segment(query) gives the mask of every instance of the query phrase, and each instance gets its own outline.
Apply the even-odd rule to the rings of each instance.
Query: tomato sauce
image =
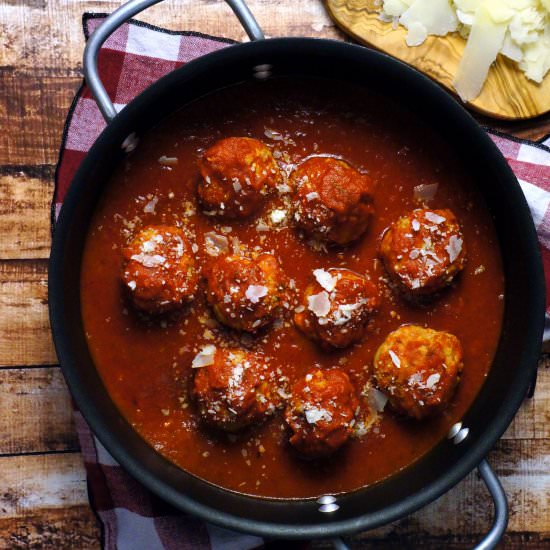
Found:
[[[307,497],[353,490],[387,477],[418,459],[435,445],[470,406],[488,373],[498,341],[502,322],[504,282],[498,241],[489,212],[471,177],[449,146],[412,114],[388,100],[361,89],[329,81],[280,79],[241,85],[213,93],[182,109],[142,137],[138,146],[117,169],[104,193],[88,233],[82,266],[81,293],[83,319],[91,355],[111,397],[127,420],[157,451],[188,472],[230,490],[266,497]],[[245,336],[240,343],[271,356],[292,383],[312,368],[338,366],[348,373],[358,392],[368,380],[375,351],[389,332],[408,322],[454,333],[464,347],[464,370],[458,390],[449,408],[438,417],[420,422],[401,418],[386,408],[363,437],[355,438],[329,459],[314,463],[299,459],[289,447],[281,414],[245,433],[227,438],[202,429],[188,396],[192,360],[203,345],[226,341],[239,344],[239,336],[221,327],[213,318],[202,293],[177,317],[146,319],[135,312],[126,300],[120,279],[121,250],[136,231],[149,224],[177,224],[193,233],[200,267],[211,259],[204,245],[205,233],[213,231],[227,237],[229,246],[246,250],[259,249],[276,255],[301,296],[314,268],[344,267],[370,275],[380,288],[383,301],[366,338],[350,348],[326,353],[294,327],[290,318],[262,331],[257,337]],[[202,214],[196,202],[197,157],[218,139],[230,136],[250,136],[264,141],[286,171],[310,154],[325,154],[343,158],[376,181],[374,218],[366,234],[353,246],[324,250],[309,243],[284,221],[268,231],[258,229],[273,209],[288,210],[290,202],[283,194],[274,196],[256,216],[241,222],[219,222]],[[431,209],[451,208],[461,223],[468,256],[466,267],[454,284],[430,304],[414,307],[395,294],[386,284],[387,276],[376,254],[381,232],[399,216],[419,206],[413,192],[416,185],[438,183],[437,195],[427,203]],[[159,157],[177,158],[177,164],[160,164]]]

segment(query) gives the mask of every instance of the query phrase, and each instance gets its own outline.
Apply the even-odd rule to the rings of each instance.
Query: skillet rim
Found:
[[[227,528],[267,537],[316,538],[348,534],[386,524],[411,513],[431,502],[449,490],[479,464],[507,428],[522,402],[537,367],[544,324],[544,280],[537,236],[527,203],[519,185],[510,168],[493,142],[468,112],[452,97],[427,77],[407,65],[380,52],[334,40],[295,37],[270,39],[263,41],[234,45],[198,58],[163,77],[140,94],[121,111],[96,140],[75,175],[67,193],[54,232],[50,259],[48,284],[50,321],[55,345],[62,371],[77,405],[98,438],[125,470],[155,493],[180,509]],[[407,498],[379,510],[350,519],[321,522],[309,525],[274,523],[250,519],[213,508],[188,497],[160,480],[142,464],[130,455],[114,436],[111,428],[95,416],[93,401],[80,385],[73,359],[64,335],[64,311],[63,264],[64,254],[73,215],[86,174],[101,156],[102,149],[108,150],[113,147],[104,144],[117,126],[131,126],[133,115],[149,103],[162,88],[205,67],[211,62],[243,61],[251,50],[258,52],[274,50],[279,54],[291,55],[297,48],[321,57],[324,51],[347,59],[353,63],[385,64],[395,72],[401,72],[404,80],[415,81],[442,104],[449,120],[455,118],[463,124],[467,134],[476,138],[478,147],[484,148],[487,162],[493,162],[500,172],[508,194],[513,195],[515,216],[521,223],[523,241],[526,247],[525,254],[531,259],[527,266],[532,301],[537,307],[525,314],[529,332],[534,335],[524,344],[521,366],[516,367],[521,378],[516,386],[509,388],[509,398],[504,415],[491,420],[483,430],[483,436],[462,459],[447,469],[445,474]],[[296,499],[284,499],[290,503]]]

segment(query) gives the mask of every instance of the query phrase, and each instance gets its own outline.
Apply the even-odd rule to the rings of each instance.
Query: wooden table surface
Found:
[[[69,396],[52,347],[47,310],[47,261],[50,245],[49,209],[60,139],[68,107],[81,80],[83,39],[80,20],[85,11],[110,12],[120,4],[110,0],[0,0],[0,548],[100,548],[100,533],[95,516],[88,507],[85,476],[71,413]],[[511,427],[488,458],[502,480],[510,501],[510,525],[502,547],[527,549],[550,548],[550,361],[542,358],[536,396],[525,402]],[[353,538],[354,548],[469,548],[490,527],[493,506],[479,478],[473,473],[440,500],[404,520]],[[345,39],[328,17],[320,0],[287,1],[250,0],[250,6],[268,36],[297,35]],[[189,29],[242,40],[244,36],[228,8],[219,0],[180,0],[165,2],[139,17],[149,22],[174,29]],[[550,131],[550,117],[535,121],[501,125],[501,129],[535,139]]]

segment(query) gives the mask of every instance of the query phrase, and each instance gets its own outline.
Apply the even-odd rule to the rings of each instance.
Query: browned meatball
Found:
[[[453,213],[449,209],[439,210],[416,209],[398,219],[384,232],[379,248],[379,252],[388,273],[393,281],[407,294],[413,297],[434,293],[452,282],[453,278],[463,269],[466,257],[464,241],[459,224]]]
[[[325,370],[317,369],[311,372],[294,384],[291,391],[292,395],[285,411],[285,420],[292,432],[289,442],[303,457],[312,459],[328,456],[345,444],[351,435],[359,403],[354,389],[348,377],[343,371],[336,369]]]
[[[361,339],[365,334],[369,320],[379,305],[379,295],[376,287],[368,278],[347,269],[331,268],[327,270],[318,269],[313,272],[314,278],[305,290],[302,305],[298,307],[294,317],[295,324],[305,335],[327,347],[344,348]]]
[[[463,366],[461,344],[454,335],[447,333],[412,325],[405,325],[389,334],[377,351],[374,360],[374,379],[379,390],[386,394],[392,407],[399,412],[415,418],[420,419],[441,411],[447,406],[455,392]]]
[[[297,226],[316,239],[340,245],[344,245],[359,238],[366,231],[373,212],[373,183],[368,175],[360,173],[345,161],[329,157],[311,157],[302,163],[292,174],[292,186],[294,191],[295,207],[294,218]]]
[[[275,412],[282,402],[279,392],[284,395],[284,391],[278,385],[276,373],[263,355],[239,349],[224,349],[213,346],[205,346],[192,363],[195,368],[191,391],[191,395],[197,406],[201,420],[208,425],[227,432],[234,432],[263,421]]]
[[[131,242],[123,251],[122,280],[135,307],[150,314],[160,314],[178,309],[193,299],[198,286],[198,275],[190,245],[182,230],[178,226],[147,226],[137,233]]]
[[[286,295],[287,280],[276,257],[270,254],[264,253],[253,259],[237,255],[232,255],[220,257],[213,261],[206,272],[207,282],[207,298],[216,316],[221,322],[230,327],[239,330],[253,332],[268,324],[275,318],[281,315]]]
[[[199,199],[205,212],[220,217],[228,219],[245,218],[260,208],[264,201],[265,195],[281,180],[281,174],[270,150],[260,141],[246,137],[230,137],[219,141],[205,151],[198,163],[202,178],[200,179],[197,190]]]

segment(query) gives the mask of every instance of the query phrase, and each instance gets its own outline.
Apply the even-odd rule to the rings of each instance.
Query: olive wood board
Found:
[[[458,67],[466,42],[457,32],[443,37],[429,36],[422,45],[414,47],[407,46],[405,39],[407,31],[401,26],[394,28],[392,23],[380,21],[381,0],[325,0],[328,11],[338,26],[345,32],[364,44],[371,46],[416,68],[452,92],[456,93],[452,83]],[[532,118],[550,111],[550,72],[539,85],[527,79],[515,62],[499,55],[489,72],[488,77],[479,96],[467,104],[469,108],[488,116],[505,120],[515,120]]]

